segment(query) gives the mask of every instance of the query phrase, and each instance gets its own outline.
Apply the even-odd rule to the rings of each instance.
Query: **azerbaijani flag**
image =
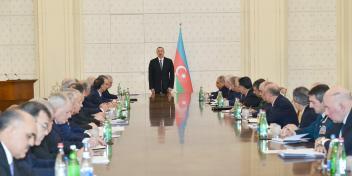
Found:
[[[189,72],[189,69],[185,52],[183,43],[182,32],[180,27],[177,47],[176,54],[174,62],[175,74],[176,80],[175,78],[176,92],[178,93],[182,93],[186,92],[189,93],[193,92],[192,84]]]
[[[189,109],[191,97],[191,93],[178,93],[176,94],[175,113],[175,118],[178,129],[179,138],[179,142],[180,144],[184,144],[185,138],[185,132],[189,115]]]

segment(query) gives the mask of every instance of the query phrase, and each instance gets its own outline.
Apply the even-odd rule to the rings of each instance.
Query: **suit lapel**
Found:
[[[351,129],[352,125],[352,109],[351,109],[347,118],[346,122],[347,123],[341,126],[343,126],[342,129],[343,127],[342,132],[342,137],[345,133],[346,135],[347,130]]]
[[[2,145],[2,143],[0,143],[0,157],[1,155],[0,164],[0,169],[2,168],[5,170],[1,171],[0,170],[0,174],[3,173],[8,174],[6,175],[11,175],[9,166],[5,151]]]

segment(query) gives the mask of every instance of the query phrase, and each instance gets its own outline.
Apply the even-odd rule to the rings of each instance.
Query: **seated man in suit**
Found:
[[[234,76],[230,78],[230,87],[229,94],[227,99],[229,100],[229,105],[232,106],[233,106],[236,99],[241,100],[242,96],[242,95],[239,90],[238,80],[239,78],[235,76]]]
[[[260,96],[262,100],[259,105],[257,109],[262,109],[267,112],[269,111],[272,106],[272,104],[267,101],[264,96],[264,93],[266,85],[273,83],[271,82],[265,81],[261,83],[260,83],[258,87],[259,91],[258,89],[259,98]]]
[[[108,84],[109,84],[107,89],[102,93],[102,97],[104,101],[109,101],[117,99],[117,95],[111,94],[110,93],[108,90],[109,89],[112,87],[113,79],[111,75],[105,75],[108,79]]]
[[[309,104],[310,108],[314,109],[314,111],[317,115],[314,122],[313,122],[309,125],[305,127],[299,128],[296,125],[290,124],[284,127],[281,132],[281,136],[284,137],[291,136],[297,134],[304,134],[308,133],[307,137],[312,139],[315,140],[320,137],[325,136],[327,132],[331,130],[333,126],[333,122],[324,114],[325,108],[323,102],[323,97],[325,93],[329,90],[328,86],[324,84],[320,84],[312,88],[308,93],[309,100]]]
[[[272,104],[272,106],[267,112],[267,120],[269,124],[272,123],[276,123],[280,125],[282,127],[286,126],[288,124],[293,124],[298,125],[298,120],[296,112],[293,106],[289,100],[287,98],[280,94],[280,89],[278,85],[274,83],[271,83],[267,85],[266,84],[263,96],[265,97],[265,100]]]
[[[239,79],[239,89],[242,95],[243,95],[242,104],[248,107],[258,107],[260,102],[260,98],[256,96],[253,92],[252,86],[252,82],[250,78],[248,77],[243,77]]]
[[[256,110],[263,109],[264,107],[267,103],[263,100],[262,95],[260,88],[260,85],[265,82],[265,80],[261,78],[259,79],[257,79],[253,84],[253,92],[260,100],[260,102],[256,109]]]
[[[66,122],[66,123],[58,125],[60,130],[61,136],[62,136],[64,140],[75,141],[81,141],[85,138],[89,136],[84,129],[77,125],[73,125],[68,122]],[[77,90],[73,89],[68,89],[62,92],[68,98],[72,105],[71,108],[71,115],[69,119],[71,119],[72,115],[76,114],[80,111],[83,99],[83,95]],[[97,127],[95,124],[91,124],[92,126]]]
[[[315,121],[318,115],[319,114],[315,113],[314,109],[309,107],[309,95],[308,97],[309,90],[305,87],[298,87],[293,90],[293,104],[297,111],[299,121],[300,121],[298,128],[304,128],[308,126]]]
[[[64,144],[64,150],[67,155],[70,150],[70,145],[75,145],[79,150],[82,146],[82,142],[80,141],[68,140],[64,139],[61,132],[60,126],[66,123],[71,115],[72,105],[68,98],[62,93],[54,93],[48,98],[48,102],[53,106],[54,111],[53,116],[54,122],[51,130],[48,135],[47,135],[39,146],[33,147],[33,153],[37,158],[46,159],[55,159],[58,152],[57,146],[59,142]]]
[[[323,100],[325,107],[325,112],[328,116],[334,123],[334,125],[337,129],[335,133],[334,133],[336,137],[344,138],[344,143],[346,155],[352,155],[352,129],[351,131],[352,125],[352,99],[351,92],[344,88],[340,87],[335,87],[326,92]],[[321,151],[327,151],[329,147],[330,141],[329,137],[323,137],[316,141],[316,150]]]
[[[32,116],[26,112],[20,110],[12,109],[13,110],[8,110],[1,113],[0,118],[0,176],[12,176],[17,175],[19,171],[17,170],[14,162],[14,158],[16,159],[20,159],[25,157],[27,152],[30,147],[34,145],[36,136],[36,125],[34,120]]]
[[[109,108],[108,101],[103,99],[102,97],[102,93],[107,90],[107,89],[109,86],[108,79],[106,76],[102,75],[100,75],[94,82],[91,88],[91,92],[90,93],[85,99],[83,103],[83,111],[87,113],[88,114],[95,114],[101,112],[105,112]]]
[[[229,90],[225,85],[225,76],[222,75],[218,77],[216,81],[216,86],[218,89],[218,91],[214,92],[211,93],[210,96],[211,99],[216,99],[218,95],[219,90],[220,91],[222,92],[222,96],[225,98],[229,98],[227,97]]]
[[[39,146],[44,138],[48,134],[52,124],[52,115],[53,111],[48,103],[44,104],[44,99],[42,102],[36,101],[31,101],[21,104],[18,108],[32,115],[32,116],[36,123],[37,133],[35,141],[35,146]],[[54,170],[55,160],[51,159],[52,160],[45,160],[35,157],[35,156],[30,149],[25,158],[21,159],[16,159],[15,162],[18,168],[22,174],[19,175],[54,175]]]
[[[103,112],[99,112],[95,114],[90,114],[84,111],[83,108],[80,108],[80,110],[78,114],[74,114],[72,115],[76,118],[70,118],[69,121],[72,122],[81,127],[88,130],[95,126],[100,126],[103,122],[105,119],[105,113]],[[83,101],[85,97],[89,95],[89,93],[87,94],[90,90],[88,86],[88,83],[84,82],[82,83],[76,83],[71,86],[71,88],[79,91],[83,96]]]

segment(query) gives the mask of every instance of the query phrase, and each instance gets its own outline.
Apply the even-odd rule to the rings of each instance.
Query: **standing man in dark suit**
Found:
[[[351,131],[352,125],[352,99],[351,92],[341,87],[334,87],[325,93],[323,100],[325,107],[325,112],[328,117],[335,123],[334,125],[337,129],[334,136],[344,139],[344,143],[346,155],[352,155],[352,129]],[[319,151],[324,151],[324,147],[325,145],[326,152],[329,147],[330,139],[326,138],[321,139],[316,141],[316,149]]]
[[[298,127],[298,120],[296,112],[293,106],[289,100],[285,97],[281,95],[279,86],[274,83],[271,83],[265,86],[264,94],[265,100],[272,104],[272,107],[268,110],[267,115],[267,120],[269,124],[272,123],[276,123],[280,125],[282,127],[286,126],[288,124],[294,124]]]
[[[23,111],[19,110],[7,110],[0,115],[0,176],[13,176],[18,174],[15,168],[14,159],[19,159],[25,157],[26,154],[29,148],[34,145],[36,136],[36,125],[34,120],[31,115]]]
[[[164,48],[162,47],[158,47],[156,51],[158,57],[155,58],[150,61],[148,70],[149,72],[149,88],[153,94],[157,93],[158,94],[166,94],[171,92],[173,88],[174,84],[174,66],[172,60],[168,58],[164,57]]]

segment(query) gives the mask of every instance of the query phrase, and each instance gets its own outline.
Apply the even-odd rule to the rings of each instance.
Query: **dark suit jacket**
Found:
[[[242,101],[243,105],[245,105],[247,107],[258,107],[260,103],[260,101],[261,101],[259,97],[258,97],[254,94],[253,89],[249,89],[249,90],[246,96],[245,95]]]
[[[63,129],[61,129],[63,125],[59,125],[54,122],[53,125],[52,129],[48,135],[44,138],[42,142],[39,146],[35,146],[31,148],[33,153],[37,158],[46,159],[55,159],[58,152],[58,150],[57,146],[60,142],[64,144],[64,150],[66,154],[69,154],[70,150],[70,145],[76,145],[77,149],[81,149],[83,145],[82,142],[78,140],[66,139],[61,135]]]
[[[314,109],[309,107],[310,106],[306,106],[302,115],[301,120],[299,127],[300,128],[304,128],[308,126],[316,120],[318,116],[319,115],[315,113]]]
[[[229,100],[229,105],[232,106],[233,106],[236,99],[237,97],[240,101],[242,95],[241,93],[230,90],[229,91],[227,99]]]
[[[212,92],[210,96],[210,99],[216,99],[218,95],[218,92],[221,91],[222,93],[222,95],[224,98],[228,98],[229,93],[229,89],[227,87],[223,86],[222,88],[215,92]]]
[[[333,124],[332,120],[327,117],[326,118],[328,119],[323,118],[322,115],[318,114],[317,115],[315,118],[316,120],[309,125],[303,128],[298,128],[300,129],[296,130],[296,134],[304,134],[308,133],[307,137],[306,135],[305,137],[315,140],[319,137],[325,136],[328,132],[332,130]],[[322,126],[325,126],[326,130],[325,129],[325,134],[320,134],[320,130]]]
[[[0,145],[0,159],[1,157],[0,162],[0,176],[11,176],[10,168],[8,162],[4,148],[3,147],[1,142]]]
[[[352,109],[351,109],[348,116],[345,124],[335,123],[334,125],[332,134],[335,134],[336,137],[339,137],[341,131],[342,135],[343,139],[344,139],[344,143],[345,147],[346,155],[352,155],[352,118]],[[327,150],[329,147],[330,141],[328,141],[324,144]]]
[[[294,124],[298,126],[298,120],[296,112],[293,106],[289,100],[285,97],[280,94],[275,101],[272,107],[268,110],[267,115],[267,120],[269,124],[272,123],[276,123],[280,125],[282,127],[286,126],[288,124]]]
[[[55,160],[53,159],[40,159],[31,153],[31,149],[26,155],[26,157],[22,159],[17,160],[16,158],[15,162],[19,175],[44,176],[49,176],[54,175]]]
[[[173,88],[174,86],[174,66],[172,60],[168,58],[164,57],[162,70],[161,70],[158,58],[155,58],[150,61],[148,70],[149,74],[149,89],[154,89],[156,93],[160,93],[161,92],[166,93],[168,88]]]
[[[94,114],[100,112],[101,112],[100,107],[99,109],[100,104],[111,101],[109,100],[104,100],[100,95],[96,89],[92,89],[89,95],[86,97],[85,98],[83,102],[83,111],[87,113],[88,114]]]
[[[78,127],[82,128],[86,130],[88,130],[92,128],[89,124],[90,123],[94,123],[98,126],[100,126],[100,121],[95,119],[93,116],[86,113],[81,110],[78,114],[75,114],[70,118],[69,119],[70,126],[74,127]]]
[[[103,92],[102,95],[103,101],[111,101],[113,99],[117,99],[117,95],[110,94],[108,90],[107,90]]]

